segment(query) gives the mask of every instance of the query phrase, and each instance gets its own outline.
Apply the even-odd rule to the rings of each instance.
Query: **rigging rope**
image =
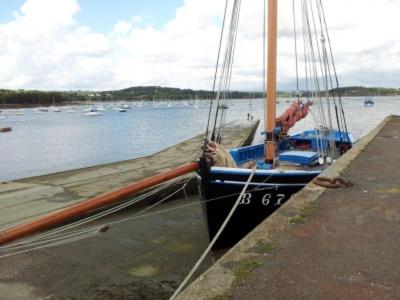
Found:
[[[0,251],[9,251],[17,249],[41,244],[50,243],[59,240],[63,238],[69,238],[74,237],[78,238],[79,235],[86,237],[86,235],[92,232],[97,233],[100,228],[106,225],[103,224],[95,226],[66,233],[62,233],[62,232],[75,227],[88,223],[105,216],[110,214],[121,210],[146,198],[151,195],[156,193],[166,188],[175,182],[171,182],[164,185],[139,197],[117,206],[95,215],[87,218],[62,227],[19,242],[4,246],[0,247]],[[183,186],[176,191],[163,198],[162,201],[164,201],[171,197],[178,192],[186,187],[190,179],[188,179]],[[155,207],[152,205],[139,212],[139,214],[149,209]]]
[[[144,211],[148,210],[165,201],[167,197],[172,197],[169,195],[153,205],[153,206],[141,211],[136,215],[110,223],[102,224],[85,229],[77,230],[70,233],[64,237],[64,240],[58,239],[51,239],[47,240],[48,244],[40,243],[32,243],[31,246],[37,246],[37,247],[21,250],[29,245],[20,245],[21,242],[18,243],[0,247],[0,259],[3,258],[17,255],[37,250],[44,249],[77,241],[90,237],[95,236],[102,232],[102,228],[108,227],[111,225],[115,225],[123,222],[132,221],[143,218],[157,215],[174,211],[180,209],[198,205],[202,203],[216,201],[238,195],[240,193],[235,193],[226,195],[206,200],[186,204],[149,213],[143,214]],[[271,187],[255,188],[248,190],[248,192],[257,191],[263,191],[272,190],[276,188],[275,186],[269,186]],[[175,194],[182,189],[185,190],[183,186],[180,189],[174,192]],[[271,174],[267,179],[262,182],[265,182],[273,175]],[[20,250],[15,252],[10,252],[13,250]],[[82,233],[81,236],[77,234]],[[6,253],[8,254],[1,254]]]
[[[93,221],[100,218],[104,217],[108,215],[119,211],[132,205],[137,203],[142,200],[172,185],[175,181],[171,181],[151,191],[115,206],[86,218],[60,227],[32,237],[21,241],[14,244],[4,246],[0,248],[1,249],[6,249],[17,245],[26,244],[47,238],[53,238],[63,236],[62,232]],[[85,232],[90,231],[94,228],[88,228],[78,231],[85,231],[81,233],[87,233]],[[68,233],[65,235],[73,234],[73,233]]]

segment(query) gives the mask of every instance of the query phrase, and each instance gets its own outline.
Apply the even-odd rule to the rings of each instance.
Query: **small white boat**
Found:
[[[57,107],[53,106],[50,107],[53,112],[61,112],[61,109]]]
[[[127,112],[127,109],[121,108],[119,108],[119,112]]]
[[[41,113],[48,112],[48,108],[44,107],[38,107],[34,108],[34,111],[37,113]]]
[[[91,111],[87,112],[83,115],[88,116],[97,116],[102,115],[100,112],[96,111]]]

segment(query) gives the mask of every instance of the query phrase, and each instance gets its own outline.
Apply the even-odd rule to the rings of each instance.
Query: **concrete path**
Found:
[[[379,128],[340,159],[326,174],[333,177],[339,175],[352,181],[353,187],[342,189],[326,189],[310,184],[252,232],[182,294],[180,299],[400,299],[400,126],[400,117],[390,117]]]
[[[198,158],[204,135],[199,135],[155,154],[140,158],[92,167],[24,179],[15,181],[0,183],[0,229],[8,227],[44,214],[70,205],[103,193],[114,190],[158,173],[181,165]],[[223,133],[223,143],[228,147],[237,147],[250,142],[258,125],[258,120],[254,122],[241,122],[237,121],[229,123]]]

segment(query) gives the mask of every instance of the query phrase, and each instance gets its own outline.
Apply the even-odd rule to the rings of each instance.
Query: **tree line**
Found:
[[[138,86],[119,90],[107,91],[48,91],[26,90],[14,90],[0,89],[0,105],[39,105],[64,104],[79,101],[87,101],[91,99],[95,101],[132,100],[176,100],[199,99],[210,99],[215,98],[216,93],[211,91],[203,90],[181,89],[177,88],[154,86]],[[344,87],[330,91],[331,94],[338,95],[338,90],[342,96],[387,96],[400,95],[400,89],[392,88],[384,88],[374,87],[370,88],[359,86],[353,86],[351,87]],[[228,95],[229,99],[239,99],[260,98],[265,95],[261,92],[230,91]],[[278,91],[278,97],[295,97],[297,92],[289,91]],[[302,97],[307,96],[307,92],[300,92]]]

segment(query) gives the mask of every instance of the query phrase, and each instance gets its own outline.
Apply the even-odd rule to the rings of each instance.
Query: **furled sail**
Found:
[[[288,133],[289,129],[293,127],[296,123],[307,116],[309,112],[310,107],[313,103],[312,101],[308,101],[304,103],[298,100],[293,103],[278,117],[276,119],[276,128],[280,129],[279,135],[285,135]]]

